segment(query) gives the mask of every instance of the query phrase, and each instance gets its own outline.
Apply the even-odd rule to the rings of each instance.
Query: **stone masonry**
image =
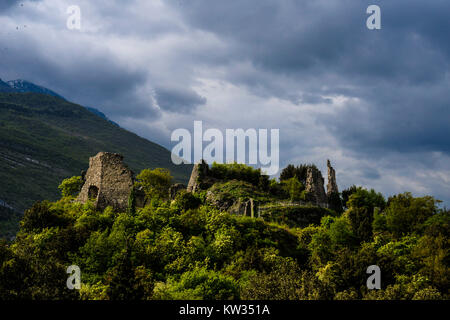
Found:
[[[338,187],[336,181],[336,176],[335,171],[331,164],[329,160],[327,160],[328,174],[327,195],[328,208],[329,208],[336,211],[337,212],[341,212],[342,210],[342,202],[339,194]]]
[[[313,167],[308,167],[307,171],[306,184],[306,191],[308,192],[310,199],[307,199],[316,205],[323,207],[327,207],[327,198],[324,187],[324,180],[321,173],[317,168]]]
[[[89,168],[85,175],[85,181],[81,191],[76,201],[85,203],[89,200],[93,201],[96,208],[102,210],[111,205],[115,210],[125,212],[128,207],[128,201],[130,193],[133,187],[133,173],[123,162],[123,156],[119,154],[103,152],[99,152],[96,156],[90,158],[89,163]]]
[[[209,171],[209,167],[207,163],[202,159],[200,163],[194,165],[189,182],[187,187],[187,191],[190,192],[196,192],[200,190],[201,188],[202,179],[203,179],[207,176]]]
[[[327,196],[329,196],[333,194],[334,193],[339,193],[338,188],[336,181],[335,171],[333,167],[331,166],[330,161],[331,160],[327,160],[328,174],[327,192]]]

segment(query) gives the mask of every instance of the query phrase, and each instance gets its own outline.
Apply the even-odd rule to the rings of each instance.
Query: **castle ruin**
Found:
[[[134,184],[133,173],[123,162],[123,156],[115,153],[99,152],[97,155],[89,159],[89,168],[86,173],[84,179],[84,183],[76,201],[83,203],[88,201],[92,201],[96,209],[102,210],[111,205],[115,210],[125,212],[128,207],[128,200]],[[142,195],[136,196],[136,205],[141,206],[144,204]]]
[[[332,195],[334,193],[339,193],[338,188],[336,181],[335,172],[334,168],[331,165],[330,160],[327,160],[328,175],[327,194],[328,197]]]
[[[327,198],[324,187],[324,180],[320,171],[315,166],[310,166],[307,170],[306,185],[305,189],[309,196],[309,201],[318,206],[327,207]]]
[[[305,189],[308,195],[306,201],[314,205],[325,208],[329,208],[338,211],[342,210],[338,188],[336,181],[335,171],[329,160],[327,160],[328,176],[327,191],[325,191],[324,180],[321,171],[314,166],[309,166],[307,169]],[[209,172],[209,166],[203,159],[199,163],[194,165],[188,185],[187,190],[189,192],[196,192],[206,189],[214,183],[216,179],[208,176]],[[251,198],[247,204],[247,202],[228,204],[222,209],[241,215],[252,215],[251,212],[254,212],[256,206]],[[211,202],[213,202],[213,196],[210,191],[207,198]]]
[[[331,165],[330,160],[327,160],[328,176],[327,190],[325,194],[324,181],[321,172],[317,168],[313,167],[309,167],[307,170],[306,186],[306,190],[309,195],[309,201],[316,205],[322,207],[326,207],[338,211],[342,210],[342,205],[340,199],[338,188],[336,181],[335,169]]]
[[[208,176],[209,168],[208,164],[202,159],[201,162],[194,165],[187,188],[188,193],[189,192],[194,192],[194,193],[200,190],[201,189],[202,180]]]

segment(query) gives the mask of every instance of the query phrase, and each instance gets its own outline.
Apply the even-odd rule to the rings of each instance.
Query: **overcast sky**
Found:
[[[0,5],[0,78],[7,80],[21,78],[52,89],[73,102],[97,108],[125,128],[171,149],[170,134],[176,128],[192,129],[194,120],[203,120],[205,128],[280,128],[280,164],[316,163],[326,176],[326,158],[330,159],[336,170],[340,190],[355,184],[382,191],[386,196],[406,191],[419,195],[431,194],[450,203],[450,96],[449,58],[450,1],[446,0],[303,0],[163,0],[45,0],[25,1],[1,0]],[[368,30],[366,9],[371,3],[381,6],[382,30]],[[81,9],[81,30],[69,30],[66,26],[68,5],[78,5]]]

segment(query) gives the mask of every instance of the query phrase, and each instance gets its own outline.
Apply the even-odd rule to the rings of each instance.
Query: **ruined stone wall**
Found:
[[[206,178],[208,174],[209,168],[207,163],[203,160],[201,160],[201,162],[197,164],[194,165],[189,182],[187,187],[187,191],[190,192],[196,192],[200,190],[201,188],[202,179]]]
[[[336,181],[336,176],[335,171],[331,164],[329,160],[327,160],[328,175],[327,192],[327,198],[328,208],[329,208],[336,211],[336,212],[340,212],[343,210],[342,206],[342,202],[339,194],[338,187]]]
[[[306,190],[310,196],[308,200],[317,205],[323,207],[327,207],[327,198],[324,187],[324,180],[321,173],[317,168],[313,167],[308,167],[307,171],[306,186]]]
[[[89,168],[86,173],[85,178],[85,182],[77,199],[80,203],[86,203],[89,199],[92,200],[97,209],[102,210],[111,205],[115,210],[122,211],[126,211],[128,206],[128,200],[133,184],[133,173],[123,162],[123,156],[119,154],[100,152],[95,156],[90,158],[89,164]]]
[[[327,191],[327,195],[329,196],[334,193],[339,193],[338,188],[336,181],[335,171],[333,167],[331,165],[330,160],[327,160],[328,176]]]

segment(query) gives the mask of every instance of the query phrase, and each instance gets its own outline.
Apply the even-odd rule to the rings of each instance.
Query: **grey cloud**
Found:
[[[5,11],[8,9],[9,9],[14,6],[19,4],[20,2],[20,0],[2,0],[0,3],[0,12]]]
[[[159,122],[163,113],[169,118],[184,114],[195,116],[199,106],[207,108],[213,99],[196,92],[197,79],[202,77],[230,83],[266,100],[275,97],[298,105],[298,117],[286,119],[286,126],[303,117],[303,104],[311,104],[318,108],[328,108],[327,112],[308,113],[313,117],[308,125],[281,129],[281,160],[282,164],[325,157],[322,150],[337,150],[345,154],[354,167],[341,174],[344,182],[360,184],[354,178],[370,185],[397,191],[383,173],[388,170],[401,180],[411,177],[420,183],[420,177],[414,174],[417,167],[425,172],[424,164],[438,172],[448,172],[449,168],[442,162],[450,153],[450,92],[450,43],[448,39],[450,2],[446,0],[376,0],[382,11],[382,31],[368,31],[365,25],[366,9],[374,1],[334,0],[236,0],[222,1],[200,0],[168,0],[148,14],[158,18],[132,17],[132,6],[141,6],[144,2],[107,1],[91,2],[93,10],[84,17],[104,16],[100,30],[89,35],[98,41],[121,38],[154,42],[148,47],[129,48],[130,61],[124,62],[116,58],[114,50],[123,48],[102,47],[78,49],[67,39],[53,40],[45,34],[25,39],[18,33],[11,39],[0,39],[8,46],[9,54],[1,54],[2,62],[0,77],[6,79],[23,78],[51,88],[71,100],[98,108],[114,120],[129,119],[130,127],[150,139],[164,144],[168,139]],[[440,195],[444,179],[439,182],[423,181],[427,188]],[[143,118],[161,126],[150,126],[130,120]],[[145,49],[151,63],[139,61],[140,51]],[[0,9],[10,7],[16,1],[2,1]],[[336,106],[333,98],[346,98],[344,105]],[[186,118],[180,118],[180,127],[186,127]],[[68,43],[66,50],[61,50],[59,42]],[[271,119],[271,114],[262,114],[261,119]],[[239,114],[226,114],[230,118],[243,116]],[[358,161],[365,162],[360,165],[353,165]]]
[[[365,27],[365,10],[371,1],[284,1],[264,0],[256,5],[254,1],[231,1],[216,3],[204,0],[194,0],[185,5],[184,14],[193,26],[219,35],[234,43],[235,52],[230,52],[236,60],[247,59],[257,68],[271,75],[272,79],[250,77],[244,73],[230,76],[233,81],[249,86],[255,93],[306,103],[328,102],[319,100],[323,94],[334,96],[342,94],[359,99],[359,103],[350,103],[342,112],[317,119],[326,124],[344,147],[369,154],[387,152],[437,151],[450,152],[449,134],[450,104],[449,84],[448,80],[450,55],[448,36],[444,30],[450,30],[450,24],[447,14],[450,10],[450,3],[445,1],[428,2],[418,1],[378,1],[382,11],[382,30],[374,32]],[[277,80],[285,75],[298,85],[293,88],[282,88]]]
[[[24,35],[20,35],[8,44],[8,53],[2,56],[3,65],[1,71],[1,76],[6,79],[22,78],[52,89],[69,100],[80,104],[92,106],[101,110],[112,119],[125,115],[133,117],[142,117],[146,116],[154,118],[158,117],[158,112],[152,102],[151,92],[139,93],[140,88],[146,85],[148,80],[145,72],[131,69],[119,61],[106,50],[97,51],[85,54],[87,43],[73,43],[67,40],[66,41],[69,50],[62,55],[59,53],[47,54],[51,43],[44,47],[34,39]]]
[[[196,92],[190,89],[183,88],[165,87],[155,87],[155,94],[159,107],[167,111],[174,112],[192,112],[197,106],[206,104],[206,99],[197,94]]]

